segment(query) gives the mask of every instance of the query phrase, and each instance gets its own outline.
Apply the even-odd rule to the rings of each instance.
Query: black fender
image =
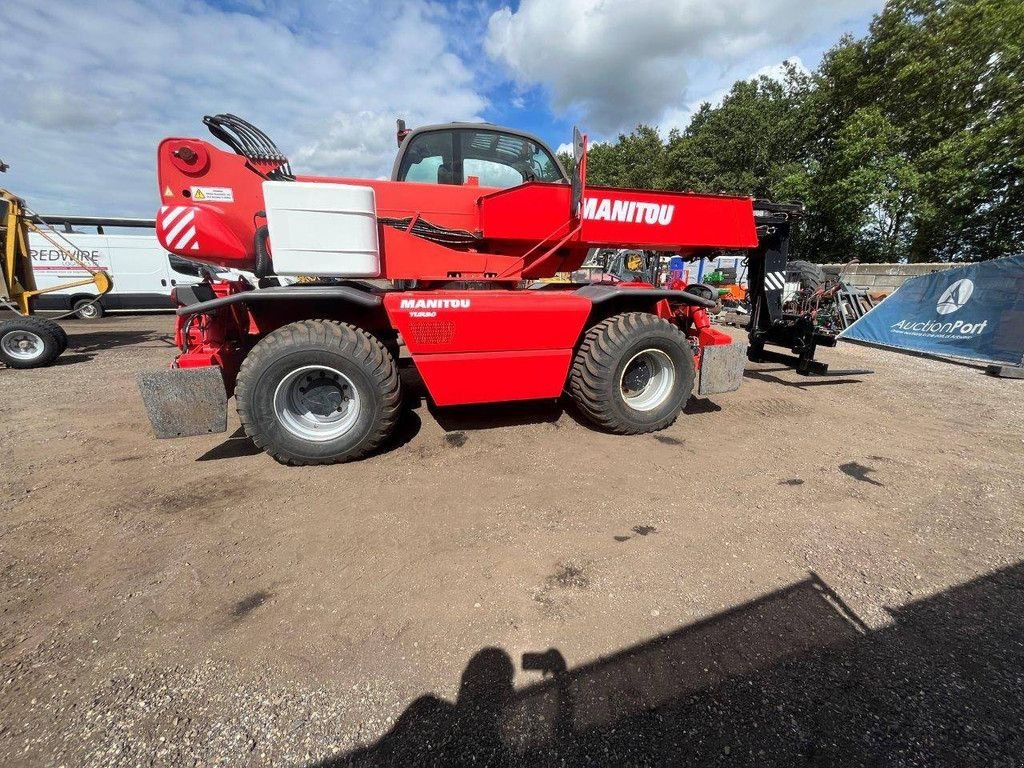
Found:
[[[220,308],[238,303],[250,304],[286,301],[328,300],[351,303],[369,309],[382,307],[383,300],[380,294],[347,285],[300,284],[266,288],[240,292],[226,296],[203,300],[202,284],[195,286],[183,286],[178,288],[176,293],[178,300],[183,304],[177,310],[177,315],[184,316],[207,313]]]
[[[596,305],[612,302],[637,298],[664,299],[711,309],[715,307],[716,303],[682,290],[675,290],[659,288],[627,287],[621,287],[613,285],[595,284],[578,289],[576,293],[587,298]]]

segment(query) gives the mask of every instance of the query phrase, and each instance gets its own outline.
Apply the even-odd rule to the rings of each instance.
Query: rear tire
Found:
[[[325,320],[306,320],[283,326],[257,343],[242,363],[237,380],[235,395],[242,426],[254,443],[282,463],[293,465],[331,464],[362,458],[379,447],[391,434],[397,422],[401,404],[399,376],[395,360],[379,340],[351,324]]]
[[[692,393],[696,373],[692,349],[684,334],[674,325],[652,314],[635,312],[617,315],[600,322],[587,331],[573,364],[569,379],[569,390],[583,415],[600,429],[618,434],[636,434],[657,431],[672,424]]]
[[[42,367],[50,364],[63,352],[67,345],[67,338],[62,328],[56,323],[47,319],[30,316],[23,316],[0,323],[0,360],[10,368],[25,369]]]
[[[77,318],[83,320],[96,320],[101,319],[104,315],[104,311],[98,300],[88,299],[83,299],[75,302],[73,309]]]
[[[809,293],[816,291],[825,281],[822,265],[802,260],[795,260],[787,263],[787,282],[799,282],[801,289]]]

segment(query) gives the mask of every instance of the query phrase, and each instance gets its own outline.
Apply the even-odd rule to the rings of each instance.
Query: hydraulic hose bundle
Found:
[[[417,236],[445,246],[456,248],[467,248],[475,246],[479,240],[473,233],[463,230],[449,229],[435,225],[419,217],[393,218],[382,217],[377,219],[380,224],[393,227],[404,231],[408,231]]]
[[[279,165],[268,173],[259,172],[266,177],[275,180],[294,180],[294,176],[288,159],[264,132],[247,121],[232,114],[226,113],[213,116],[204,116],[203,121],[213,135],[223,142],[238,154],[254,162]]]

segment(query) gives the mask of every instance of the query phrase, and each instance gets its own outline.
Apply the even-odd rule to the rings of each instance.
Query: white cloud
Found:
[[[693,100],[691,91],[700,96],[713,93],[733,78],[788,57],[794,48],[818,37],[835,39],[850,19],[881,8],[882,0],[833,0],[827,3],[809,3],[804,0],[719,0],[713,4],[700,0],[565,0],[556,4],[547,0],[523,0],[515,11],[505,7],[490,16],[484,50],[493,58],[503,63],[521,88],[541,85],[548,91],[553,108],[559,113],[578,112],[590,128],[603,135],[630,128],[641,122],[658,122],[666,112]]]
[[[38,211],[150,216],[156,207],[155,150],[161,138],[172,135],[209,137],[200,120],[205,113],[234,112],[262,127],[292,159],[296,171],[358,176],[387,175],[395,152],[394,119],[403,116],[412,125],[458,119],[478,119],[486,105],[470,71],[448,46],[443,29],[444,10],[425,0],[397,5],[343,2],[298,7],[286,2],[235,0],[233,12],[182,0],[117,0],[89,5],[73,0],[52,0],[44,4],[7,2],[0,5],[0,25],[10,98],[0,114],[0,155],[12,168],[2,180]]]

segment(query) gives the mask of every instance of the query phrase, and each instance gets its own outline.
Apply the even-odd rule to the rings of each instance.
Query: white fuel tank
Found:
[[[262,184],[269,231],[273,270],[277,275],[299,275],[372,278],[380,276],[380,260],[374,189],[369,187],[328,183],[267,181]]]

